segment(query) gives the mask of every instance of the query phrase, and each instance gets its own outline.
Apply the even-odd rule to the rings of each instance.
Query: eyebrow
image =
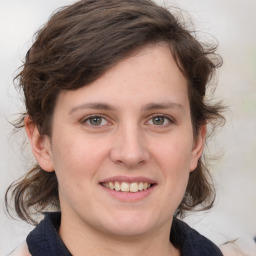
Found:
[[[85,109],[89,109],[106,110],[115,110],[115,108],[114,107],[104,103],[85,103],[80,105],[79,105],[73,108],[69,111],[69,114],[71,114],[76,111],[79,110]]]
[[[170,102],[166,102],[164,103],[150,103],[144,106],[143,109],[144,111],[148,111],[164,109],[176,109],[184,111],[185,109],[183,105],[178,103]]]
[[[171,102],[168,102],[164,103],[150,103],[146,105],[141,109],[144,111],[148,111],[166,109],[178,109],[184,111],[184,106],[178,103]],[[69,114],[71,114],[79,110],[86,109],[105,110],[110,110],[112,111],[116,109],[116,108],[108,104],[104,103],[85,103],[72,108],[69,112]]]

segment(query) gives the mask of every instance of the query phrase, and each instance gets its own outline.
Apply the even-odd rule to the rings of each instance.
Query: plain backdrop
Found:
[[[165,1],[166,5],[177,5],[188,11],[194,20],[196,29],[200,31],[199,36],[203,40],[213,39],[210,34],[219,40],[219,51],[225,62],[218,75],[218,86],[216,92],[216,98],[222,99],[230,108],[226,114],[227,122],[225,128],[218,132],[217,137],[209,145],[211,153],[223,154],[213,165],[212,170],[217,190],[217,198],[215,206],[211,211],[204,213],[191,215],[186,218],[187,222],[218,244],[240,237],[253,237],[256,233],[256,36],[255,29],[256,19],[255,15],[256,5],[256,0],[235,0],[231,1],[223,0],[208,1],[202,0],[182,0],[174,2]],[[23,104],[13,86],[13,81],[17,69],[21,64],[26,52],[31,45],[33,34],[38,29],[46,22],[50,14],[58,7],[74,2],[70,0],[0,0],[0,176],[0,253],[6,254],[24,240],[27,234],[33,227],[8,217],[4,207],[4,193],[9,184],[26,172],[31,161],[30,152],[26,147],[21,148],[24,133],[12,134],[12,126],[7,122],[14,119],[16,114],[21,111]]]

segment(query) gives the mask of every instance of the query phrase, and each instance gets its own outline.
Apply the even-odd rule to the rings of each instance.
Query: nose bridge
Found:
[[[112,160],[116,162],[124,165],[131,168],[136,166],[148,160],[149,156],[149,152],[148,152],[144,135],[142,130],[140,126],[135,122],[127,122],[124,124],[119,126],[116,138],[112,148],[111,153]]]

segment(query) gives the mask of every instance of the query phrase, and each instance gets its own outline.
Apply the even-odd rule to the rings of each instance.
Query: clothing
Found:
[[[58,234],[58,231],[60,224],[61,213],[46,213],[44,220],[40,222],[38,226],[29,234],[26,240],[29,251],[32,256],[71,256],[71,254],[68,250]],[[181,256],[223,256],[223,255],[216,245],[193,229],[188,226],[187,224],[180,220],[174,217],[170,235],[170,240],[176,247],[180,248],[181,252]],[[25,254],[19,254],[19,256],[27,255]]]

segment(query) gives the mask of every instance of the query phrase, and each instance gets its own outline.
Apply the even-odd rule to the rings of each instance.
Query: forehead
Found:
[[[179,69],[168,46],[165,44],[160,44],[146,46],[136,51],[132,55],[118,63],[98,79],[92,83],[74,91],[65,91],[60,93],[57,104],[64,103],[70,107],[75,104],[77,105],[86,103],[86,101],[95,102],[109,102],[113,105],[124,103],[146,105],[150,102],[155,102],[157,103],[171,101],[178,104],[185,104],[187,100],[187,81]]]

